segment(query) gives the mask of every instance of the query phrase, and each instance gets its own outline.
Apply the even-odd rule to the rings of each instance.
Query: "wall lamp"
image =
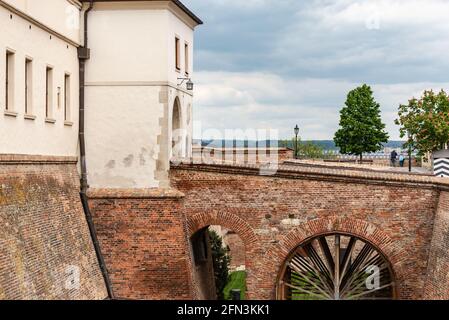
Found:
[[[188,91],[192,91],[194,87],[194,83],[192,82],[190,78],[178,78],[178,80],[182,80],[181,83],[178,84],[178,86],[180,86],[186,81],[187,81],[186,84],[186,88]]]

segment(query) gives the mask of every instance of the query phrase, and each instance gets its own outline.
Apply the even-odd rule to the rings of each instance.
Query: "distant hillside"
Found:
[[[320,146],[324,150],[338,150],[333,140],[307,140],[301,142],[306,143],[311,143]],[[222,139],[214,141],[210,140],[202,140],[194,139],[194,143],[204,145],[202,146],[221,147],[223,143]],[[393,148],[402,148],[404,141],[390,141],[384,145],[384,147]],[[274,140],[270,143],[267,141],[260,141],[259,145],[269,144],[272,146],[277,146],[278,141]],[[225,140],[224,142],[227,147],[232,147],[234,141],[230,140]],[[256,141],[248,141],[248,147],[256,147],[257,143]],[[237,146],[241,147],[245,144],[243,140],[236,141]],[[293,142],[289,140],[288,146],[293,148]]]

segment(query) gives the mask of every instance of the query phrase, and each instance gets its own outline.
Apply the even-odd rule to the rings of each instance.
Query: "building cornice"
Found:
[[[88,87],[143,87],[169,87],[180,91],[188,95],[193,96],[193,93],[179,86],[174,83],[165,81],[94,81],[92,82],[86,82],[85,86]]]
[[[78,162],[78,158],[74,156],[55,156],[33,155],[9,154],[0,154],[0,165],[14,165],[37,164],[46,164],[44,165],[52,164],[56,164],[60,165],[67,164],[75,164]]]
[[[47,32],[65,42],[73,46],[78,47],[80,46],[80,44],[73,40],[54,30],[50,27],[33,18],[24,12],[13,6],[7,3],[2,0],[0,0],[0,6],[1,6],[20,17],[39,28]],[[75,2],[77,6],[82,4],[77,1],[73,1]],[[67,0],[70,2],[72,1]]]
[[[94,3],[100,4],[100,8],[104,8],[110,6],[116,7],[120,6],[120,8],[133,7],[149,8],[158,9],[166,9],[174,14],[191,28],[193,29],[197,26],[203,24],[203,21],[199,18],[180,1],[178,0],[93,0]],[[82,0],[82,2],[86,3],[90,2],[90,0]]]
[[[82,4],[80,1],[76,0],[66,0],[66,1],[75,6],[79,9],[81,10],[83,5]]]

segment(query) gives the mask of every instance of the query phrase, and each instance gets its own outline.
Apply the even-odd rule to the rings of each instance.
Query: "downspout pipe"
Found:
[[[81,172],[80,185],[81,183],[80,195],[82,203],[96,255],[102,274],[106,287],[109,299],[114,299],[114,296],[112,286],[99,243],[91,212],[88,203],[87,191],[88,187],[86,158],[85,137],[85,68],[86,62],[90,57],[90,51],[88,47],[88,14],[93,8],[93,0],[91,0],[88,7],[84,13],[84,45],[78,48],[79,70],[79,132],[80,164]]]

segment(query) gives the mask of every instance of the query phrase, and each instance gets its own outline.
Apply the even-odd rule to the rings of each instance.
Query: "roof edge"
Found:
[[[165,0],[173,3],[178,7],[194,21],[199,25],[203,25],[203,21],[189,9],[179,0]],[[120,2],[133,1],[137,1],[135,0],[93,0],[93,2]],[[90,2],[90,0],[80,0],[78,1],[85,2]],[[151,0],[136,0],[139,1],[153,1]]]

